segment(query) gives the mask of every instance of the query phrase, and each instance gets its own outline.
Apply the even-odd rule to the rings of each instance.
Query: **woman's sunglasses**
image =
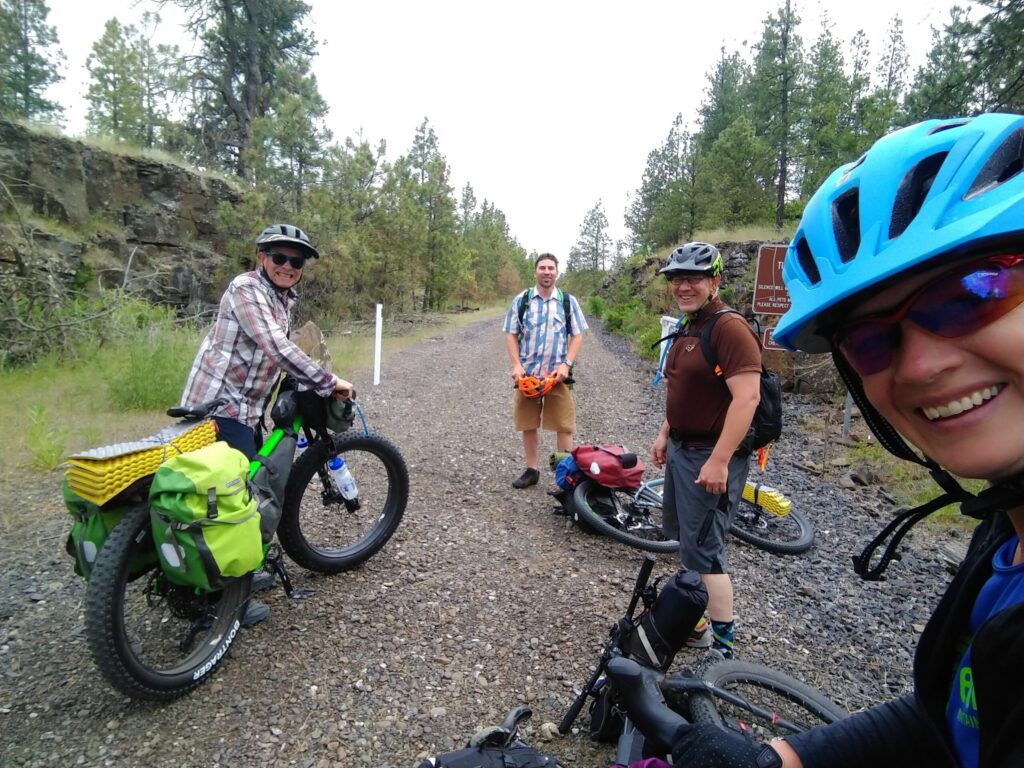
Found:
[[[265,255],[269,257],[276,266],[283,266],[287,262],[294,270],[302,270],[306,261],[305,257],[299,256],[291,256],[275,251],[266,251]]]
[[[1006,254],[986,257],[939,276],[916,291],[897,308],[889,312],[862,317],[835,332],[831,340],[855,370],[863,376],[877,373],[890,366],[893,350],[901,344],[900,322],[906,319],[928,332],[943,338],[956,338],[973,333],[1005,315],[1024,302],[1024,254]]]

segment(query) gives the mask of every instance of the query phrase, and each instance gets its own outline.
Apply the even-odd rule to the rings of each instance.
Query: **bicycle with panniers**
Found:
[[[182,696],[209,678],[235,639],[250,595],[253,573],[262,568],[277,574],[289,598],[307,597],[313,593],[293,586],[282,554],[309,571],[332,574],[354,568],[378,552],[389,540],[402,520],[409,493],[408,470],[396,445],[369,430],[353,392],[350,400],[323,399],[312,392],[297,390],[285,377],[271,412],[273,427],[253,461],[217,440],[211,414],[224,403],[218,400],[194,408],[174,407],[167,414],[181,421],[144,440],[96,449],[69,457],[63,494],[74,521],[67,545],[79,573],[87,579],[86,636],[91,655],[108,683],[132,698],[164,700]],[[301,435],[308,443],[296,459],[296,442]],[[362,428],[352,428],[358,416]]]

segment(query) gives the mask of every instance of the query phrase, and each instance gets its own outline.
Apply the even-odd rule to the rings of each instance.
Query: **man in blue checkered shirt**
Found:
[[[535,262],[535,286],[516,295],[507,311],[503,327],[508,355],[512,365],[511,376],[516,383],[525,376],[554,377],[557,383],[542,397],[526,397],[518,388],[514,391],[513,418],[516,430],[522,433],[526,470],[511,484],[519,490],[535,484],[539,481],[538,454],[540,428],[556,432],[556,451],[572,450],[572,435],[575,430],[575,409],[572,392],[567,383],[582,344],[582,335],[589,327],[575,298],[554,287],[558,272],[558,259],[548,252],[538,256]],[[527,304],[520,313],[524,298]]]

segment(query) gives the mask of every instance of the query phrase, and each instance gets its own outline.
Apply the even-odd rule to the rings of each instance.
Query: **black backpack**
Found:
[[[484,728],[472,736],[465,748],[422,761],[417,768],[563,768],[554,757],[538,751],[521,740],[518,735],[518,726],[532,716],[532,710],[525,706],[517,706],[510,711],[501,725]]]
[[[741,447],[749,452],[764,447],[780,437],[782,430],[782,411],[781,384],[777,374],[769,370],[762,364],[760,378],[760,401],[753,417],[750,432]],[[718,362],[710,341],[712,329],[720,316],[727,313],[742,314],[733,308],[724,307],[711,316],[700,331],[699,338],[703,355],[716,375],[722,375]],[[677,336],[690,336],[684,329],[665,338],[673,338]],[[759,347],[761,342],[758,336]]]

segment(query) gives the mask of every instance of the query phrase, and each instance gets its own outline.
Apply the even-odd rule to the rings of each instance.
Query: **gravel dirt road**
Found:
[[[608,539],[589,535],[552,511],[552,474],[543,469],[540,485],[519,492],[509,486],[522,469],[520,442],[510,420],[511,387],[499,322],[491,319],[447,331],[386,360],[378,388],[355,376],[368,422],[400,447],[410,467],[411,497],[403,524],[384,550],[355,572],[326,578],[292,568],[297,584],[317,590],[312,599],[291,602],[280,589],[269,593],[270,619],[243,632],[213,679],[187,697],[162,706],[128,701],[110,689],[96,672],[83,639],[85,584],[75,576],[62,548],[69,524],[60,501],[58,472],[5,494],[12,522],[0,534],[0,764],[7,766],[153,766],[159,768],[226,766],[414,766],[420,758],[460,746],[478,727],[498,723],[512,706],[526,702],[535,712],[523,736],[570,767],[599,768],[608,764],[612,751],[577,734],[545,740],[542,724],[557,722],[596,659],[611,620],[624,609],[642,555]],[[765,481],[787,492],[815,520],[816,547],[803,556],[777,557],[734,541],[730,549],[736,589],[738,657],[773,665],[810,682],[851,711],[908,691],[911,654],[921,628],[949,574],[935,551],[936,534],[914,533],[885,583],[863,583],[853,575],[849,559],[881,525],[887,513],[871,490],[841,490],[802,468],[821,457],[830,436],[806,427],[821,421],[823,404],[786,396],[786,437],[774,450]],[[663,414],[663,389],[650,388],[650,372],[619,341],[592,329],[577,364],[578,441],[621,442],[645,456]],[[656,574],[675,570],[675,557],[660,556]],[[553,435],[543,436],[542,455],[553,450]],[[687,650],[675,663],[693,663],[698,654]]]

